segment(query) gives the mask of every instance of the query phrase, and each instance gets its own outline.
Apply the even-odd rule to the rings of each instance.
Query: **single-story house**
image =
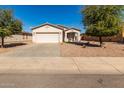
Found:
[[[33,27],[32,30],[32,41],[36,43],[55,43],[70,42],[76,42],[80,41],[80,30],[76,28],[70,28],[60,25],[56,25],[48,23],[44,23],[46,24],[43,24],[39,26]]]

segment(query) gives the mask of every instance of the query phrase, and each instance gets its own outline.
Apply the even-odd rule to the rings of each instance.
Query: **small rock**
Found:
[[[83,48],[86,48],[86,45],[83,45]]]
[[[106,48],[106,46],[103,46],[103,48]]]

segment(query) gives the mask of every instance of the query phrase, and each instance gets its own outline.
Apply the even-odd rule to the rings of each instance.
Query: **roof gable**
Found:
[[[57,28],[61,30],[66,31],[73,29],[78,31],[82,31],[76,28],[69,28],[65,26],[61,25],[56,25],[48,23],[44,23],[46,24],[43,24],[39,26],[33,27],[32,30],[42,27],[47,25]]]
[[[60,27],[52,24],[46,23],[45,24],[38,26],[32,28],[32,30],[42,27],[47,25],[50,26],[54,27],[61,30],[65,30]]]
[[[75,28],[71,28],[64,31],[75,30],[80,32],[81,30]]]
[[[66,30],[69,29],[69,28],[62,25],[56,25]]]

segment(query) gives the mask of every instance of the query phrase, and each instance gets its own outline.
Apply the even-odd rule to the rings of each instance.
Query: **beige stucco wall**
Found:
[[[80,41],[80,31],[78,31],[74,29],[71,29],[65,32],[65,41],[68,41],[67,37],[67,33],[72,32],[76,32],[78,36],[76,37],[78,37],[78,41]]]
[[[7,37],[5,38],[5,42],[9,42],[7,43],[13,42],[17,42],[30,41],[32,40],[32,36],[27,36],[27,38],[23,38],[23,35],[13,35],[9,37]]]
[[[36,42],[36,37],[35,39],[36,33],[37,32],[59,32],[60,43],[61,42],[63,42],[63,30],[57,28],[47,25],[40,27],[32,30],[32,38],[33,42]]]

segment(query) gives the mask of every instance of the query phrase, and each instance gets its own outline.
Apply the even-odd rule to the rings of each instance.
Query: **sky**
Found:
[[[27,32],[31,32],[31,28],[37,26],[42,25],[44,23],[58,24],[70,27],[74,27],[79,29],[82,31],[80,32],[85,32],[82,21],[83,14],[82,16],[81,11],[83,7],[84,6],[74,5],[4,5],[2,6],[1,4],[0,8],[6,9],[10,9],[13,10],[14,17],[22,21],[23,25],[23,30]]]

